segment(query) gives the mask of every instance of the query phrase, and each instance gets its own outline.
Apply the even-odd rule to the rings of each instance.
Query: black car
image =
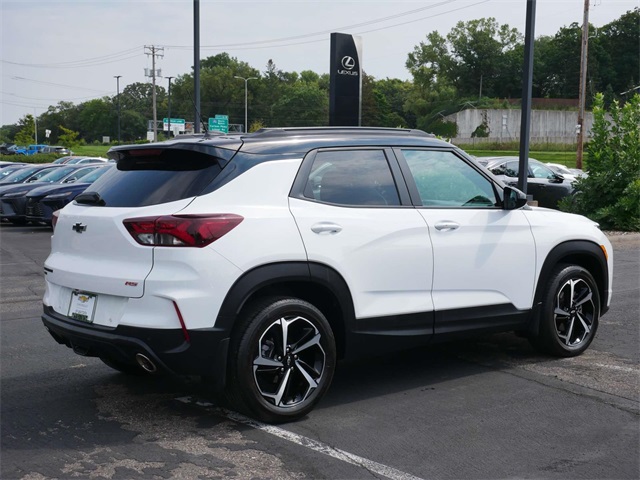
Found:
[[[537,201],[539,206],[544,207],[557,209],[559,200],[572,194],[574,190],[570,181],[565,180],[563,176],[554,172],[548,167],[539,161],[529,158],[527,181],[527,193],[531,195],[533,200]],[[479,158],[478,162],[483,165],[496,176],[506,184],[517,187],[519,171],[519,157],[486,157],[484,158]]]
[[[92,184],[92,183],[110,170],[115,165],[110,164],[99,166],[73,183],[48,185],[36,188],[26,194],[26,220],[35,223],[40,223],[51,225],[53,212],[63,208],[77,196]]]
[[[40,177],[35,181],[9,186],[0,187],[0,219],[9,221],[15,224],[23,224],[27,223],[26,214],[26,194],[34,189],[44,185],[62,183],[70,183],[75,182],[79,178],[89,173],[98,166],[90,165],[72,166],[58,165],[54,165],[49,173]]]

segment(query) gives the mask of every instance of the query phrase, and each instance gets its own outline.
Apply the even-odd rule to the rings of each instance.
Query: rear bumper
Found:
[[[42,318],[45,327],[57,342],[71,348],[77,353],[84,356],[107,357],[120,362],[136,365],[135,355],[140,353],[146,356],[161,370],[174,375],[183,376],[197,375],[213,379],[213,389],[221,390],[225,383],[226,364],[229,340],[229,332],[217,328],[189,330],[190,342],[186,341],[181,329],[154,329],[125,326],[110,328],[78,321],[56,313],[52,308],[45,306]]]

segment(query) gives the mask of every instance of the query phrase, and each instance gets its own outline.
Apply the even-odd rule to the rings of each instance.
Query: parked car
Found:
[[[232,407],[269,423],[291,420],[307,415],[328,390],[338,360],[422,345],[434,340],[497,331],[520,331],[537,347],[558,356],[575,356],[585,351],[595,336],[600,316],[610,308],[613,261],[611,244],[593,221],[576,215],[527,206],[525,194],[501,182],[452,145],[417,130],[339,127],[323,128],[264,129],[251,134],[171,140],[165,143],[113,147],[108,154],[118,164],[58,213],[50,253],[45,262],[44,325],[55,341],[82,355],[99,357],[105,364],[124,373],[163,372],[202,377],[213,388],[223,390]]]
[[[23,166],[26,164],[22,162],[1,161],[0,162],[0,170],[2,170],[8,167],[19,166]]]
[[[61,209],[73,200],[77,195],[85,190],[96,180],[109,171],[114,166],[111,164],[103,164],[92,170],[72,183],[48,185],[36,188],[26,194],[26,220],[35,223],[42,223],[47,225],[51,225],[53,212]]]
[[[15,172],[24,168],[25,168],[25,164],[17,163],[13,163],[15,164],[6,165],[2,165],[0,169],[0,185],[2,184],[2,180],[3,180]]]
[[[70,156],[65,156],[57,159],[52,163],[57,164],[66,164],[74,160],[78,160],[83,159],[88,157],[86,157],[73,155],[68,155]],[[94,163],[99,163],[97,162],[91,162]]]
[[[574,168],[570,168],[564,165],[555,163],[551,163],[547,162],[545,165],[555,172],[563,176],[563,178],[572,182],[581,177],[585,177],[589,175],[581,169]]]
[[[25,154],[29,156],[34,155],[38,153],[41,153],[44,149],[48,147],[48,145],[40,144],[32,144],[27,147]]]
[[[108,158],[98,157],[86,157],[78,156],[80,157],[75,157],[64,163],[69,165],[76,164],[86,164],[93,163],[108,162]]]
[[[544,207],[557,209],[559,201],[573,193],[573,188],[570,181],[564,179],[561,175],[554,172],[542,163],[529,157],[529,169],[527,179],[527,193],[532,195],[533,200],[537,201],[539,206]],[[484,157],[478,159],[489,171],[506,184],[512,186],[517,187],[519,171],[519,157]]]
[[[0,154],[5,155],[26,155],[26,151],[27,151],[26,147],[19,146],[14,144],[6,144],[1,147],[0,148]]]
[[[0,155],[13,155],[14,153],[14,148],[17,146],[13,143],[4,143],[0,144]]]
[[[73,153],[68,147],[60,146],[46,146],[46,147],[42,149],[41,153],[52,153],[66,155],[73,155]]]
[[[44,185],[71,183],[95,169],[98,165],[81,165],[77,166],[55,165],[53,169],[48,173],[35,181],[11,186],[0,187],[0,220],[7,220],[15,224],[23,224],[27,223],[26,215],[27,193]]]
[[[4,186],[9,185],[32,182],[37,180],[44,175],[45,175],[52,169],[57,167],[57,165],[45,164],[38,164],[36,165],[25,165],[20,168],[15,169],[14,171],[0,180],[0,191]]]

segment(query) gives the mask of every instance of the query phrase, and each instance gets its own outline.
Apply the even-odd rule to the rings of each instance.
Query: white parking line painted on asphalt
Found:
[[[361,467],[375,474],[383,476],[392,480],[423,480],[420,478],[396,469],[345,451],[275,426],[266,424],[229,410],[218,407],[211,403],[197,400],[191,397],[183,397],[175,399],[181,402],[211,408],[214,412],[235,422],[243,424],[317,452],[324,454],[353,465]]]

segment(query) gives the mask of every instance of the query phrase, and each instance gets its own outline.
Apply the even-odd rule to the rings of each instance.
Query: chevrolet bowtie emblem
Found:
[[[77,223],[72,226],[72,230],[73,230],[79,233],[83,233],[87,228],[87,226],[80,223]]]

